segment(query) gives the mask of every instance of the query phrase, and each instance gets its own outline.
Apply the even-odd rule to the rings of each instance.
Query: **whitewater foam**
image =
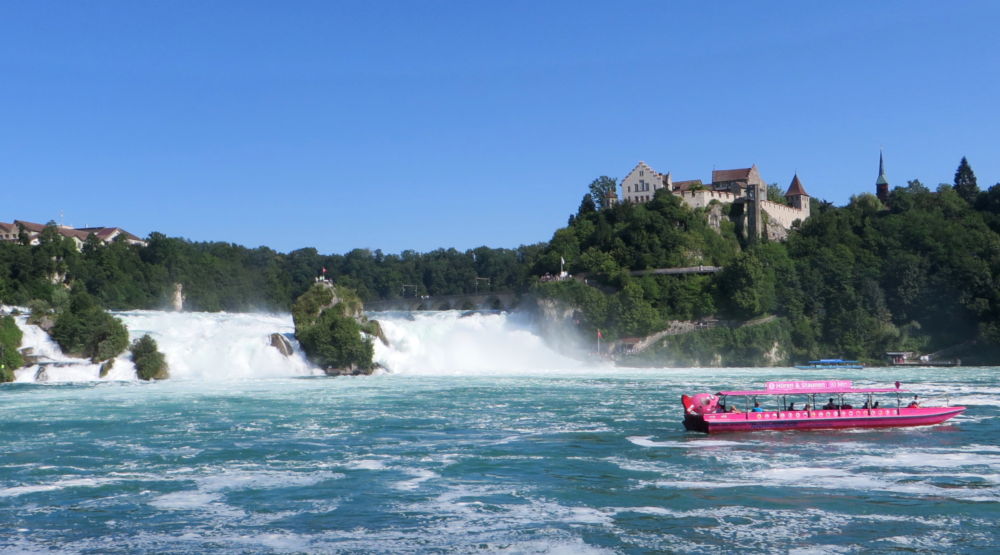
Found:
[[[529,324],[510,314],[463,314],[459,310],[410,314],[376,313],[389,344],[375,341],[375,361],[381,365],[384,373],[411,375],[509,375],[609,370],[611,365],[585,363],[556,352],[532,331]],[[127,325],[131,341],[148,334],[156,340],[167,361],[172,379],[206,381],[315,376],[324,374],[305,359],[293,336],[294,327],[289,314],[128,311],[114,314]],[[85,360],[65,356],[44,330],[26,323],[26,317],[20,316],[17,323],[24,333],[23,346],[32,348],[44,363],[17,370],[15,379],[20,382],[46,381],[52,383],[136,380],[135,369],[127,351],[117,358],[112,369],[104,377],[100,376],[101,365]],[[276,333],[286,336],[296,351],[286,358],[269,344],[270,335]]]
[[[546,373],[584,370],[588,365],[553,350],[525,324],[508,314],[464,314],[458,311],[407,314],[376,314],[390,345],[375,344],[375,360],[390,372],[396,374],[451,375],[473,375]]]

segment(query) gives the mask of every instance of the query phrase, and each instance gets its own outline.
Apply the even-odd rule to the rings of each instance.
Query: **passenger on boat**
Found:
[[[823,410],[836,410],[837,406],[834,402],[834,398],[829,398],[829,400],[827,404],[823,406]]]
[[[803,409],[805,411],[810,411],[812,410],[812,406],[810,403],[806,403]]]
[[[755,400],[754,406],[752,410],[752,412],[764,412],[764,410],[760,407],[759,402],[756,402]]]
[[[791,402],[793,403],[790,403],[787,410],[792,411],[796,410],[795,409],[795,402]]]
[[[917,395],[914,395],[913,399],[906,408],[920,408]]]
[[[862,409],[869,409],[871,408],[870,403],[870,401],[866,400],[862,407]]]
[[[737,413],[742,412],[734,405],[730,407],[728,412],[733,413]]]

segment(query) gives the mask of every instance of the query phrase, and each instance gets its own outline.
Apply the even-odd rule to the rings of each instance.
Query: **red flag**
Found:
[[[324,274],[327,273],[327,270],[324,266],[322,269],[322,273]]]
[[[597,333],[597,337],[599,338],[603,338],[603,336],[600,330],[598,328]]]

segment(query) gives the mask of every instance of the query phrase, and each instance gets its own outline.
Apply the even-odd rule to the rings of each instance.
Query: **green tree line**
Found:
[[[265,247],[252,249],[230,243],[194,242],[153,232],[144,247],[117,241],[105,245],[92,236],[78,252],[70,239],[60,236],[52,224],[40,236],[38,246],[0,242],[0,303],[23,305],[36,298],[55,305],[65,282],[91,293],[100,305],[109,309],[156,309],[168,306],[175,282],[183,285],[187,309],[209,311],[289,310],[295,299],[306,291],[320,274],[355,290],[364,301],[408,296],[460,294],[486,291],[515,291],[527,288],[533,278],[529,272],[543,245],[523,246],[516,249],[477,248],[462,252],[454,249],[440,249],[425,253],[406,251],[399,254],[385,254],[379,250],[356,249],[344,254],[323,255],[311,247],[282,254]]]

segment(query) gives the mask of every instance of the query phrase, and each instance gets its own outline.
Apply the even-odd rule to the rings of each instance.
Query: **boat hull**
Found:
[[[780,411],[737,413],[719,413],[703,415],[687,414],[684,423],[686,429],[706,433],[742,432],[760,430],[796,430],[819,429],[899,427],[922,426],[941,423],[963,412],[966,407],[934,407],[930,408],[856,409],[805,411]]]

